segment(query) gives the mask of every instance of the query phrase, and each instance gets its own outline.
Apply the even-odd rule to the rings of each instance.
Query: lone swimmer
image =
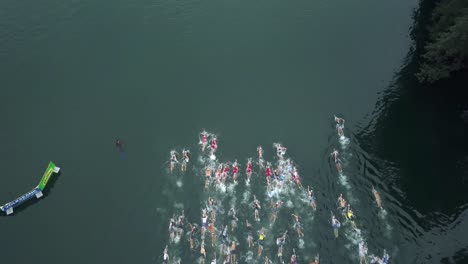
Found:
[[[381,199],[379,194],[375,188],[374,187],[373,185],[372,188],[372,192],[376,201],[377,205],[380,209],[383,209]]]

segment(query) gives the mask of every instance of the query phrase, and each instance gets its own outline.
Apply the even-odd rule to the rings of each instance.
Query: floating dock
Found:
[[[0,206],[0,210],[4,212],[8,215],[12,214],[13,212],[13,208],[18,206],[26,201],[31,199],[34,197],[39,198],[43,196],[42,192],[44,189],[53,173],[58,173],[60,170],[60,168],[56,166],[53,162],[50,162],[39,184],[32,190],[12,201],[2,206]]]

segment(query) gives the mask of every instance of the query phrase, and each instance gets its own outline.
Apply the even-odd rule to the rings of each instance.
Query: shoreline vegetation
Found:
[[[431,84],[440,80],[449,79],[458,73],[462,74],[468,70],[468,0],[442,0],[438,1],[430,0],[421,0],[419,8],[415,14],[415,27],[413,28],[412,37],[415,42],[414,58],[418,63],[415,75],[419,82],[425,84]]]

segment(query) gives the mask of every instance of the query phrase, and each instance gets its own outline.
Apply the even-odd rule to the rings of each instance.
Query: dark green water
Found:
[[[466,171],[466,145],[442,148],[455,156],[442,163],[439,146],[444,145],[444,138],[463,139],[466,126],[456,117],[448,120],[427,102],[415,105],[399,93],[397,76],[411,44],[408,34],[416,1],[219,1],[8,1],[0,2],[0,112],[2,145],[0,149],[2,180],[0,191],[1,202],[8,202],[36,185],[50,159],[63,169],[42,201],[16,209],[14,216],[0,218],[2,261],[6,263],[161,263],[162,250],[168,242],[168,218],[179,211],[173,205],[183,204],[189,222],[199,222],[201,206],[206,195],[202,190],[196,146],[198,133],[204,128],[219,135],[218,158],[224,161],[237,158],[244,165],[247,157],[254,156],[257,145],[264,145],[267,160],[273,160],[272,142],[283,142],[288,148],[288,154],[298,166],[305,183],[315,187],[319,209],[307,219],[305,247],[297,252],[300,263],[320,252],[322,263],[357,263],[357,250],[346,236],[334,239],[328,220],[338,194],[351,192],[358,222],[371,252],[380,256],[384,247],[389,251],[392,263],[455,263],[467,250]],[[335,113],[347,119],[345,132],[351,141],[346,150],[344,170],[349,180],[349,191],[341,184],[329,158],[331,150],[339,147],[332,118]],[[194,164],[183,178],[180,189],[168,172],[168,152],[183,147],[192,149]],[[184,238],[178,245],[171,245],[171,257],[181,256],[184,263],[195,263],[198,253],[191,253]],[[372,204],[371,185],[378,187],[388,214],[385,219],[379,218]],[[118,137],[124,139],[127,159],[121,160],[113,142]],[[278,237],[292,222],[288,215],[268,237]],[[293,235],[284,254],[288,260],[296,241]],[[246,244],[241,227],[237,236],[241,244]],[[234,194],[240,204],[243,186]],[[443,131],[445,126],[456,127],[453,133]],[[264,251],[273,257],[276,247]],[[441,189],[448,180],[443,174],[454,177]],[[252,215],[245,211],[240,220]]]

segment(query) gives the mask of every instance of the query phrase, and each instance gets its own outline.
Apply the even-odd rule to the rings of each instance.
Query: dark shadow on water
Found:
[[[380,160],[381,180],[391,187],[395,185],[402,193],[391,193],[400,200],[405,210],[422,214],[423,218],[413,217],[426,231],[438,227],[447,227],[451,225],[452,217],[460,214],[460,208],[468,203],[468,137],[468,74],[464,72],[454,74],[451,78],[431,84],[420,84],[415,77],[420,61],[421,50],[427,37],[427,26],[435,1],[422,0],[420,9],[415,15],[415,24],[411,33],[415,46],[409,51],[405,64],[395,77],[389,88],[383,92],[367,124],[360,128],[357,137],[364,150]],[[459,251],[455,248],[441,254],[455,254],[448,257],[440,256],[443,263],[468,263],[468,253],[465,249]],[[449,241],[460,238],[461,234],[437,234],[440,238]],[[420,246],[423,253],[428,249]]]
[[[399,169],[401,189],[406,193],[406,197],[413,207],[423,213],[435,210],[447,213],[468,201],[468,182],[465,175],[468,175],[468,140],[465,133],[468,129],[468,123],[465,117],[468,109],[468,74],[464,73],[455,74],[452,78],[428,85],[418,83],[414,75],[418,66],[419,53],[413,50],[408,55],[407,63],[396,76],[394,81],[384,93],[377,104],[370,123],[360,131],[358,135],[365,148]],[[423,33],[415,33],[413,28],[413,37],[419,36]],[[415,39],[416,43],[421,42]]]
[[[24,210],[27,210],[29,207],[34,205],[44,199],[47,199],[48,194],[49,195],[53,188],[56,182],[60,176],[61,175],[61,171],[58,173],[54,173],[50,178],[43,192],[43,196],[39,199],[34,197],[31,199],[23,203],[17,207],[15,207],[13,213],[10,215],[6,215],[6,214],[2,212],[2,216],[7,217],[12,217],[19,214]],[[11,199],[13,200],[21,196],[23,194],[21,194],[16,197]],[[24,193],[31,191],[32,190],[29,190]]]

